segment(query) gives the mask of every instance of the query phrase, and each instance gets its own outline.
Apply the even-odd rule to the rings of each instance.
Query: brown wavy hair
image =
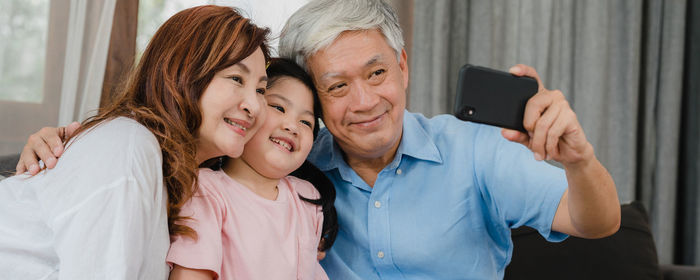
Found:
[[[100,109],[98,114],[85,120],[75,135],[108,120],[121,116],[133,119],[145,126],[154,134],[161,148],[163,162],[162,171],[168,195],[168,225],[171,236],[181,234],[196,238],[196,231],[178,222],[188,218],[179,215],[181,207],[196,192],[198,162],[196,162],[196,147],[197,131],[201,123],[201,113],[199,107],[199,101],[205,89],[216,73],[237,63],[252,54],[257,48],[261,48],[267,61],[270,57],[267,42],[269,29],[256,26],[248,19],[243,17],[235,8],[209,5],[186,9],[174,15],[161,26],[152,38],[138,64],[130,73],[123,88],[111,103]]]

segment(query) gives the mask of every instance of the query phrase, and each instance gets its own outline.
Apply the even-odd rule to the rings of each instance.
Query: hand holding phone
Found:
[[[521,131],[527,133],[523,125],[523,118],[527,101],[538,92],[538,84],[535,79],[523,76],[519,77],[509,73],[483,67],[466,64],[460,69],[457,90],[454,115],[461,120],[487,124]]]

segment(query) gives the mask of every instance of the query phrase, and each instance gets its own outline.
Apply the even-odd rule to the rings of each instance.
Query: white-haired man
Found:
[[[405,111],[409,68],[397,17],[389,5],[379,0],[336,1],[321,0],[308,3],[289,18],[280,39],[280,55],[294,59],[312,74],[322,105],[325,128],[320,134],[309,159],[327,174],[336,186],[340,230],[334,245],[322,263],[331,279],[501,279],[511,256],[510,228],[526,225],[536,228],[547,240],[558,241],[570,235],[592,238],[610,235],[619,229],[620,210],[614,182],[609,174],[596,158],[574,113],[560,91],[547,90],[540,84],[540,91],[527,103],[524,124],[529,134],[463,122],[445,114],[431,119]],[[518,64],[510,70],[512,74],[530,76],[539,79],[534,69]],[[564,166],[562,170],[541,161],[546,158],[556,160]]]

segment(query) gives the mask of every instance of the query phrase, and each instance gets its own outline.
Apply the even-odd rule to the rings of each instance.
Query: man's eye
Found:
[[[342,88],[343,87],[347,85],[344,83],[339,83],[341,84],[334,85],[329,88],[328,91],[331,91]]]
[[[386,72],[386,70],[382,69],[378,69],[380,70],[377,70],[373,72],[372,73],[370,76],[370,77],[374,76],[378,76]]]
[[[260,88],[256,90],[257,93],[263,95],[266,93],[266,89],[264,88]]]

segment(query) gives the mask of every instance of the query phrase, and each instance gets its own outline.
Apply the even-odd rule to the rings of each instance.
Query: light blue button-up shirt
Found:
[[[337,191],[336,204],[340,229],[336,241],[321,264],[332,279],[501,279],[512,254],[511,228],[527,225],[536,229],[549,241],[560,241],[567,236],[551,231],[551,224],[559,202],[568,185],[563,170],[543,162],[536,162],[531,152],[520,144],[509,142],[501,136],[499,128],[460,121],[452,116],[444,115],[428,119],[421,115],[405,112],[402,139],[393,161],[380,172],[373,187],[364,182],[344,161],[342,153],[327,130],[322,130],[309,157],[334,183]]]

